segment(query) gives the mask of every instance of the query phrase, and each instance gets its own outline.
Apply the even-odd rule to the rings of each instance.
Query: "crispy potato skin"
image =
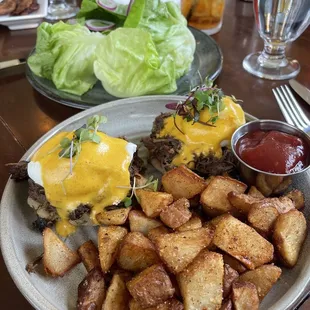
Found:
[[[189,199],[201,193],[206,186],[205,180],[186,167],[187,166],[182,165],[167,172],[162,176],[162,184],[166,192],[172,194],[175,200],[182,198],[186,198]]]
[[[176,227],[176,231],[181,232],[196,229],[198,229],[202,227],[202,222],[200,218],[196,215],[193,215],[186,223],[182,225],[177,228]]]
[[[220,308],[222,303],[222,292],[224,273],[224,264],[222,255],[217,253],[206,250],[203,250],[188,267],[185,268],[177,277],[184,303],[184,308],[187,310],[202,310],[206,309],[211,310]]]
[[[125,270],[136,272],[140,271],[155,264],[160,263],[160,259],[155,250],[153,243],[146,237],[142,233],[136,232],[129,232],[124,238],[121,244],[118,254],[117,262],[120,267]]]
[[[212,233],[209,229],[205,228],[201,228],[195,230],[166,234],[159,236],[155,239],[155,245],[161,259],[166,265],[170,272],[175,273],[175,274],[180,272],[197,256],[200,251],[209,245],[212,239]]]
[[[105,296],[105,283],[103,275],[99,267],[95,267],[97,268],[92,269],[84,279],[78,286],[78,292],[77,309],[80,310],[101,309]]]
[[[300,209],[304,207],[305,205],[305,199],[303,194],[300,190],[294,189],[284,196],[292,200],[296,209]]]
[[[252,197],[260,199],[264,199],[265,197],[255,186],[251,186],[249,190],[248,195],[252,196]]]
[[[227,197],[229,201],[232,205],[235,208],[240,212],[243,214],[247,215],[249,212],[252,206],[252,204],[257,202],[261,201],[261,198],[256,198],[246,194],[240,193],[238,193],[234,191],[228,193]]]
[[[43,232],[43,245],[44,249],[43,260],[44,269],[47,274],[53,277],[61,277],[76,265],[81,262],[80,256],[74,251],[67,247],[67,245],[61,240],[58,237],[50,228],[45,228]]]
[[[129,219],[130,231],[133,232],[140,232],[147,236],[150,230],[154,228],[159,227],[163,225],[160,221],[147,217],[142,211],[136,210],[132,210],[129,214]]]
[[[166,208],[167,206],[173,202],[173,197],[171,194],[163,192],[155,192],[141,189],[137,189],[139,190],[136,190],[136,195],[138,199],[142,209],[146,216],[153,218],[159,216],[162,210]]]
[[[221,306],[220,310],[233,310],[233,307],[232,302],[229,298],[227,301],[223,302],[222,306]]]
[[[256,287],[257,289],[258,295],[260,302],[265,297],[275,283],[276,283],[280,276],[282,272],[280,268],[276,266],[269,264],[271,265],[264,265],[254,270],[251,270],[244,273],[239,277],[238,282],[242,283],[243,282],[249,282],[253,283]]]
[[[223,255],[224,263],[228,265],[233,269],[235,270],[240,274],[241,274],[246,271],[247,271],[247,268],[239,261],[233,257],[225,253]]]
[[[295,266],[297,262],[299,255],[301,249],[307,234],[307,225],[306,220],[303,214],[297,210],[292,210],[288,212],[280,215],[277,219],[274,226],[273,239],[277,253],[280,257],[282,262],[288,267],[291,268]]]
[[[80,257],[88,273],[89,272],[94,268],[97,267],[100,267],[99,253],[97,248],[94,244],[92,240],[88,240],[88,241],[82,244],[77,250]]]
[[[105,227],[101,226],[98,231],[98,240],[99,256],[101,268],[104,273],[108,272],[110,268],[114,262],[117,256],[118,250],[122,240],[127,233],[127,229],[119,226],[109,226]]]
[[[133,299],[130,300],[129,305],[129,309],[132,310],[184,310],[183,304],[179,301],[176,299],[172,298],[158,305],[157,306],[144,308],[138,303]]]
[[[110,225],[123,225],[126,221],[128,217],[131,207],[127,207],[129,208],[122,208],[108,211],[104,210],[101,213],[97,214],[96,218],[99,224]]]
[[[256,287],[253,283],[249,282],[244,282],[240,283],[236,282],[232,284],[232,300],[234,307],[235,310],[249,310],[247,309],[258,310],[259,308],[259,300],[257,291]]]
[[[189,210],[190,204],[187,198],[181,198],[176,201],[170,205],[165,208],[160,214],[160,218],[164,224],[173,229],[175,229],[179,227],[184,224],[191,218],[192,214]]]
[[[173,287],[170,279],[164,268],[160,265],[156,264],[144,270],[127,283],[127,287],[130,293],[137,302],[143,307],[147,307],[156,306],[164,302],[173,296],[175,291]]]
[[[252,228],[235,218],[229,215],[218,224],[215,231],[213,242],[217,247],[226,252],[240,261],[249,269],[254,269],[259,266],[268,263],[273,259],[274,249],[273,245],[265,239]]]
[[[228,193],[232,191],[239,193],[244,193],[247,187],[247,185],[234,179],[227,177],[215,176],[211,181],[205,189],[201,194],[200,201],[206,214],[213,216],[217,216],[229,212],[236,212],[227,197]]]
[[[228,265],[229,264],[224,264],[224,272],[223,291],[223,298],[225,298],[229,296],[233,282],[239,277],[239,273]]]

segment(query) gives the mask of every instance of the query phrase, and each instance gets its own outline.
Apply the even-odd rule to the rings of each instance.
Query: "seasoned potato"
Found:
[[[269,185],[266,180],[265,176],[266,175],[262,173],[258,173],[256,177],[256,183],[255,183],[258,190],[266,197],[270,196],[271,195],[273,190]]]
[[[252,196],[241,193],[238,193],[233,191],[229,193],[228,193],[227,197],[232,206],[237,209],[237,210],[243,214],[247,215],[251,208],[253,203],[259,202],[262,199],[253,197]]]
[[[110,225],[123,225],[126,221],[128,217],[131,207],[127,207],[129,208],[120,208],[108,211],[104,210],[96,215],[96,220],[97,220],[99,224]]]
[[[233,307],[232,302],[229,298],[227,301],[224,301],[220,309],[221,310],[233,310]]]
[[[222,220],[217,226],[214,235],[213,242],[217,247],[226,252],[240,261],[249,269],[254,269],[259,266],[269,262],[273,259],[274,249],[272,244],[265,239],[252,228],[230,215]]]
[[[202,192],[206,185],[205,180],[183,165],[178,167],[173,169],[165,173],[162,177],[162,184],[166,192],[172,194],[175,200],[181,198],[185,198],[189,199],[194,197]]]
[[[141,189],[137,189],[139,190],[136,190],[136,195],[140,204],[142,209],[147,216],[152,218],[155,217],[159,216],[160,212],[173,202],[173,196],[170,194],[162,192],[155,192]]]
[[[246,190],[247,186],[245,184],[233,179],[227,177],[215,176],[211,181],[205,189],[201,194],[200,202],[202,203],[204,211],[209,215],[214,216],[220,215],[229,212],[234,212],[233,207],[230,203],[227,197],[229,192],[234,191],[238,193],[242,193]]]
[[[256,286],[258,294],[260,301],[265,297],[272,287],[277,281],[279,278],[281,274],[281,270],[279,267],[272,265],[264,265],[254,270],[248,271],[239,276],[238,282],[242,283],[243,282],[250,282],[254,284]]]
[[[229,264],[224,264],[224,271],[223,290],[223,296],[224,298],[228,297],[231,291],[232,283],[239,277],[239,273],[228,265]]]
[[[77,252],[73,251],[61,240],[58,237],[50,228],[45,228],[43,232],[43,248],[44,246],[43,263],[45,272],[53,277],[63,276],[64,274],[80,262],[81,260]]]
[[[110,268],[116,259],[118,250],[122,240],[127,233],[127,229],[119,226],[109,226],[105,227],[101,226],[98,231],[98,240],[99,256],[102,272],[108,272]]]
[[[160,214],[160,218],[164,224],[165,224],[169,227],[175,229],[179,227],[184,224],[191,218],[192,214],[189,210],[190,204],[187,198],[180,198],[170,205],[165,208]]]
[[[195,230],[166,234],[159,236],[155,239],[155,245],[158,251],[159,255],[168,268],[172,273],[178,273],[182,271],[198,254],[201,250],[208,246],[212,239],[212,234],[210,230],[206,228],[201,228]]]
[[[184,303],[185,310],[200,310],[209,309],[207,310],[219,309],[222,303],[222,291],[224,272],[224,264],[222,255],[217,253],[206,250],[203,250],[194,260],[191,264],[186,267],[177,277]]]
[[[287,197],[292,200],[296,209],[300,209],[304,207],[305,205],[305,201],[303,193],[299,190],[295,189],[285,195],[285,197]]]
[[[110,285],[107,291],[106,297],[101,310],[124,310],[128,309],[128,304],[130,297],[130,295],[127,289],[126,284],[126,282],[130,276],[119,273],[115,273],[112,278]]]
[[[146,237],[151,229],[164,225],[159,221],[151,218],[149,218],[141,211],[136,210],[132,210],[129,214],[129,220],[130,230],[133,232],[142,232]]]
[[[254,203],[248,214],[248,221],[250,225],[251,226],[257,231],[264,236],[268,236],[272,233],[272,229],[274,224],[276,220],[279,215],[279,213],[275,207],[271,205],[262,206],[261,204],[256,204]]]
[[[130,300],[129,305],[129,309],[132,310],[184,310],[183,304],[179,301],[176,299],[172,298],[156,306],[152,307],[143,308],[140,304],[133,299]]]
[[[235,282],[232,286],[232,299],[233,305],[235,310],[258,310],[259,308],[259,300],[257,291],[256,287],[253,283],[249,282],[245,282],[239,283],[240,282]]]
[[[120,267],[125,270],[137,272],[142,270],[152,265],[161,262],[155,250],[155,248],[152,242],[140,232],[129,232],[124,238],[121,244],[118,254],[117,262]]]
[[[170,279],[164,268],[160,265],[156,264],[144,270],[137,275],[131,280],[127,283],[127,287],[130,293],[135,300],[143,307],[157,306],[172,297],[175,291],[173,287]]]
[[[77,308],[78,310],[101,309],[105,296],[105,284],[104,277],[99,267],[95,267],[97,268],[92,269],[79,285],[78,288],[78,293]]]
[[[223,255],[224,263],[228,265],[233,269],[235,270],[240,274],[248,270],[247,269],[240,261],[239,261],[233,257],[225,253]]]
[[[200,218],[196,215],[193,215],[190,219],[190,220],[186,222],[186,223],[182,225],[177,228],[176,227],[176,231],[181,232],[190,230],[197,229],[202,227],[202,222]]]
[[[249,190],[248,195],[252,196],[252,197],[260,199],[264,199],[265,197],[255,186],[251,186]]]
[[[286,190],[292,182],[291,177],[273,176],[260,173],[258,173],[256,179],[256,186],[259,191],[266,197],[270,196],[272,194],[279,194]]]
[[[274,224],[273,242],[277,251],[277,253],[286,266],[292,268],[297,262],[300,251],[304,241],[306,237],[307,229],[306,219],[302,213],[296,210],[292,210],[279,216]]]
[[[93,240],[88,240],[88,241],[82,244],[77,250],[80,257],[88,273],[89,272],[94,268],[97,267],[100,267],[99,254],[97,247],[96,247],[92,241]]]
[[[164,226],[160,226],[150,230],[148,234],[148,237],[154,244],[157,237],[162,235],[167,234],[170,232],[169,229]]]

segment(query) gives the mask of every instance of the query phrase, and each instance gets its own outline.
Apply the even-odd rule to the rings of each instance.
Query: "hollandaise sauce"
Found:
[[[225,141],[229,142],[234,131],[243,124],[245,123],[245,115],[240,105],[236,103],[229,97],[224,97],[223,100],[224,108],[219,112],[219,116],[214,125],[214,127],[199,123],[188,122],[181,116],[177,115],[175,120],[177,127],[175,126],[173,116],[165,118],[163,128],[157,136],[157,138],[162,138],[166,136],[171,136],[181,141],[182,143],[182,147],[178,155],[174,157],[172,164],[176,166],[183,164],[193,168],[194,155],[198,156],[202,154],[207,156],[211,152],[219,158],[222,154],[221,143]],[[200,112],[200,121],[204,122],[208,122],[214,115],[210,113],[208,109],[205,109]]]
[[[56,229],[58,234],[65,236],[75,231],[75,226],[71,225],[68,220],[68,214],[81,204],[88,204],[91,208],[90,219],[96,224],[96,215],[102,211],[105,207],[120,203],[127,195],[129,189],[119,188],[117,186],[126,186],[130,187],[130,177],[129,168],[132,158],[132,152],[127,151],[129,143],[122,139],[110,137],[103,133],[97,132],[101,139],[99,144],[89,141],[83,142],[81,152],[72,158],[72,173],[70,173],[70,158],[60,158],[59,153],[60,149],[57,147],[64,136],[71,138],[73,134],[69,132],[63,132],[56,135],[46,142],[35,154],[31,160],[33,162],[39,162],[41,167],[41,177],[47,200],[56,208],[61,221],[56,223]]]

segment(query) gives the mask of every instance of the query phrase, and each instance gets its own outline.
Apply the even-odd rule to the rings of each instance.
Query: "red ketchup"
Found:
[[[307,166],[309,158],[308,159],[309,150],[306,144],[302,139],[292,135],[277,131],[263,131],[260,130],[252,132],[246,134],[238,140],[236,148],[237,153],[242,160],[249,165],[259,170],[272,173],[280,174],[284,174],[296,172],[303,170]]]

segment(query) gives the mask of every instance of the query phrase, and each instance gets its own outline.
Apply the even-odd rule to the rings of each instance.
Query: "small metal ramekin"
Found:
[[[310,137],[303,131],[295,127],[284,122],[273,120],[256,120],[245,124],[237,129],[232,136],[231,141],[231,147],[233,152],[239,163],[239,169],[241,176],[248,184],[256,186],[266,197],[274,193],[279,193],[285,190],[290,185],[292,176],[306,172],[310,167]],[[236,146],[239,139],[246,134],[257,130],[269,131],[274,130],[297,136],[302,139],[307,144],[309,153],[307,159],[307,166],[303,170],[286,174],[279,174],[262,171],[251,166],[242,160],[237,153]],[[262,181],[271,190],[262,189]]]

